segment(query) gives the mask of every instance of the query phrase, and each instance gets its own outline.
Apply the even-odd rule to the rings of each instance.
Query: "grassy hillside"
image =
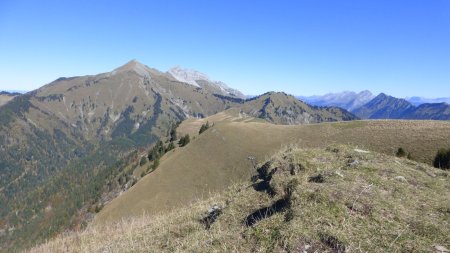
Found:
[[[117,191],[116,176],[121,186],[131,184],[138,178],[133,178],[126,165],[127,155],[132,152],[140,153],[161,138],[165,137],[170,129],[175,123],[188,118],[202,118],[244,104],[244,100],[225,92],[229,96],[218,95],[213,92],[220,90],[219,83],[203,84],[199,87],[178,81],[168,74],[148,67],[136,61],[130,62],[110,72],[94,75],[58,79],[36,90],[15,98],[0,108],[0,207],[0,247],[7,249],[21,248],[77,225],[81,221],[75,216],[88,206],[96,202],[105,191]],[[285,107],[277,111],[267,111],[265,119],[271,119],[279,113],[283,113],[298,102],[295,98],[284,95],[272,100]],[[296,117],[297,111],[289,111],[288,117]],[[258,103],[262,99],[249,101],[249,106]],[[340,115],[334,115],[332,120],[341,120]],[[288,121],[273,121],[279,123],[293,123]],[[139,175],[145,170],[139,169]]]
[[[335,143],[355,145],[360,148],[372,150],[393,156],[400,146],[412,155],[414,159],[430,164],[433,157],[439,148],[450,146],[450,122],[422,121],[359,121],[290,126],[275,125],[267,123],[255,122],[253,118],[235,115],[224,112],[206,119],[185,121],[178,129],[184,133],[194,134],[203,122],[209,121],[215,125],[193,140],[186,147],[175,149],[164,156],[159,167],[153,172],[141,179],[136,185],[104,207],[94,220],[97,224],[126,217],[140,215],[145,211],[152,214],[167,211],[220,191],[233,184],[249,178],[253,168],[253,162],[261,162],[275,153],[283,146],[295,143],[300,147],[306,148],[323,147]]]
[[[67,78],[61,78],[39,89],[17,97],[0,108],[0,207],[0,248],[9,249],[25,247],[32,243],[46,238],[74,225],[75,216],[82,207],[96,200],[105,188],[110,186],[115,176],[121,173],[123,160],[129,152],[145,148],[165,136],[172,125],[188,117],[201,117],[211,115],[229,108],[232,102],[220,98],[200,88],[184,83],[178,82],[166,74],[133,61],[113,71],[97,75]]]
[[[279,151],[250,171],[253,176],[251,182],[248,177],[241,183],[228,188],[225,192],[212,198],[175,209],[169,212],[153,216],[148,215],[90,227],[84,231],[66,234],[33,249],[29,252],[445,252],[441,250],[450,248],[448,237],[450,230],[449,222],[450,198],[448,194],[450,182],[449,173],[417,162],[346,146],[334,145],[325,149],[302,149],[294,146]],[[159,194],[150,191],[146,194]],[[215,205],[216,211],[210,208]]]
[[[326,122],[341,121],[345,121],[358,119],[355,115],[343,109],[336,107],[323,107],[311,106],[303,102],[292,96],[282,92],[269,92],[260,96],[247,100],[244,104],[235,107],[241,111],[241,112],[252,117],[264,119],[270,122],[277,124],[291,125],[300,124]]]

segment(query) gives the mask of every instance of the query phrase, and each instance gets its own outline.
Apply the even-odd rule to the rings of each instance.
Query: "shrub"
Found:
[[[162,156],[165,152],[165,150],[164,145],[162,141],[158,141],[154,147],[149,151],[148,157],[149,161],[153,161],[157,159]]]
[[[173,142],[170,142],[166,148],[165,151],[165,153],[169,152],[171,150],[175,149],[175,146]]]
[[[181,123],[181,122],[182,121],[178,122],[174,125],[173,125],[169,131],[170,141],[174,141],[177,140],[177,135],[176,130]]]
[[[398,149],[396,153],[396,156],[399,157],[405,157],[406,155],[406,154],[405,150],[401,147],[399,148]]]
[[[450,169],[450,149],[446,150],[447,149],[440,149],[437,153],[433,162],[433,166],[437,168],[446,169]]]
[[[180,147],[186,146],[190,141],[190,137],[189,134],[184,135],[186,136],[181,137],[178,144],[180,145]]]
[[[176,129],[171,129],[170,132],[170,141],[175,141],[177,138]]]
[[[142,157],[139,163],[140,166],[142,166],[146,164],[147,160],[148,159],[144,156],[145,157]]]
[[[200,134],[207,130],[210,126],[208,120],[207,123],[202,125],[199,131],[199,135]]]
[[[101,204],[97,204],[95,207],[95,211],[94,209],[95,213],[99,213],[103,207],[103,205]]]
[[[159,159],[156,159],[153,164],[152,167],[152,171],[154,171],[159,165],[160,164]]]
[[[407,159],[412,160],[414,159],[412,155],[410,155],[412,154],[408,152]]]

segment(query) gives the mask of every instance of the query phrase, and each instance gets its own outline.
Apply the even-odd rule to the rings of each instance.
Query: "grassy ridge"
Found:
[[[138,217],[91,227],[82,232],[63,235],[54,240],[35,248],[30,252],[222,252],[383,252],[430,252],[442,247],[448,247],[450,198],[448,193],[450,182],[449,173],[409,160],[362,150],[347,146],[334,145],[326,149],[302,149],[294,146],[281,150],[252,171],[253,179],[230,187],[223,193],[206,200],[159,215]],[[206,211],[215,203],[221,210],[214,221],[210,220],[209,229],[205,224]]]
[[[253,170],[252,162],[248,157],[254,157],[256,161],[262,161],[274,154],[283,146],[295,143],[300,147],[307,148],[324,147],[333,143],[348,144],[387,154],[395,154],[398,147],[402,147],[418,161],[430,163],[436,151],[441,147],[450,146],[450,122],[420,121],[361,121],[317,124],[313,125],[284,126],[255,122],[247,122],[247,119],[234,118],[222,113],[201,121],[214,122],[214,126],[196,138],[186,147],[172,151],[164,156],[157,170],[143,178],[132,188],[107,205],[96,217],[95,222],[100,223],[117,220],[125,217],[141,215],[144,211],[151,214],[163,212],[209,196],[213,193],[219,192],[233,184],[249,178]],[[195,133],[196,126],[201,127],[198,121],[188,121],[180,126],[181,131]]]

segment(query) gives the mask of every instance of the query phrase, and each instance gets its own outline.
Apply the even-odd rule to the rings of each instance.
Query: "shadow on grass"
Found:
[[[277,213],[281,212],[285,210],[289,207],[290,203],[289,199],[284,198],[277,201],[270,206],[259,209],[249,215],[244,219],[243,223],[248,227],[252,226],[261,220],[268,218]]]

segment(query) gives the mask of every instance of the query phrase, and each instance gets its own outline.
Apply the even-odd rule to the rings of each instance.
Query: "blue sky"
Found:
[[[338,0],[254,1],[214,0],[172,1],[121,1],[115,0],[41,1],[1,0],[0,5],[0,90],[29,90],[37,88],[60,77],[93,74],[110,71],[134,58],[149,66],[164,71],[175,65],[196,69],[206,73],[213,79],[223,81],[247,94],[259,94],[270,90],[283,91],[297,95],[309,95],[348,90],[358,91],[368,89],[375,93],[383,92],[400,97],[416,95],[428,97],[450,96],[450,0],[372,0],[356,1]]]

